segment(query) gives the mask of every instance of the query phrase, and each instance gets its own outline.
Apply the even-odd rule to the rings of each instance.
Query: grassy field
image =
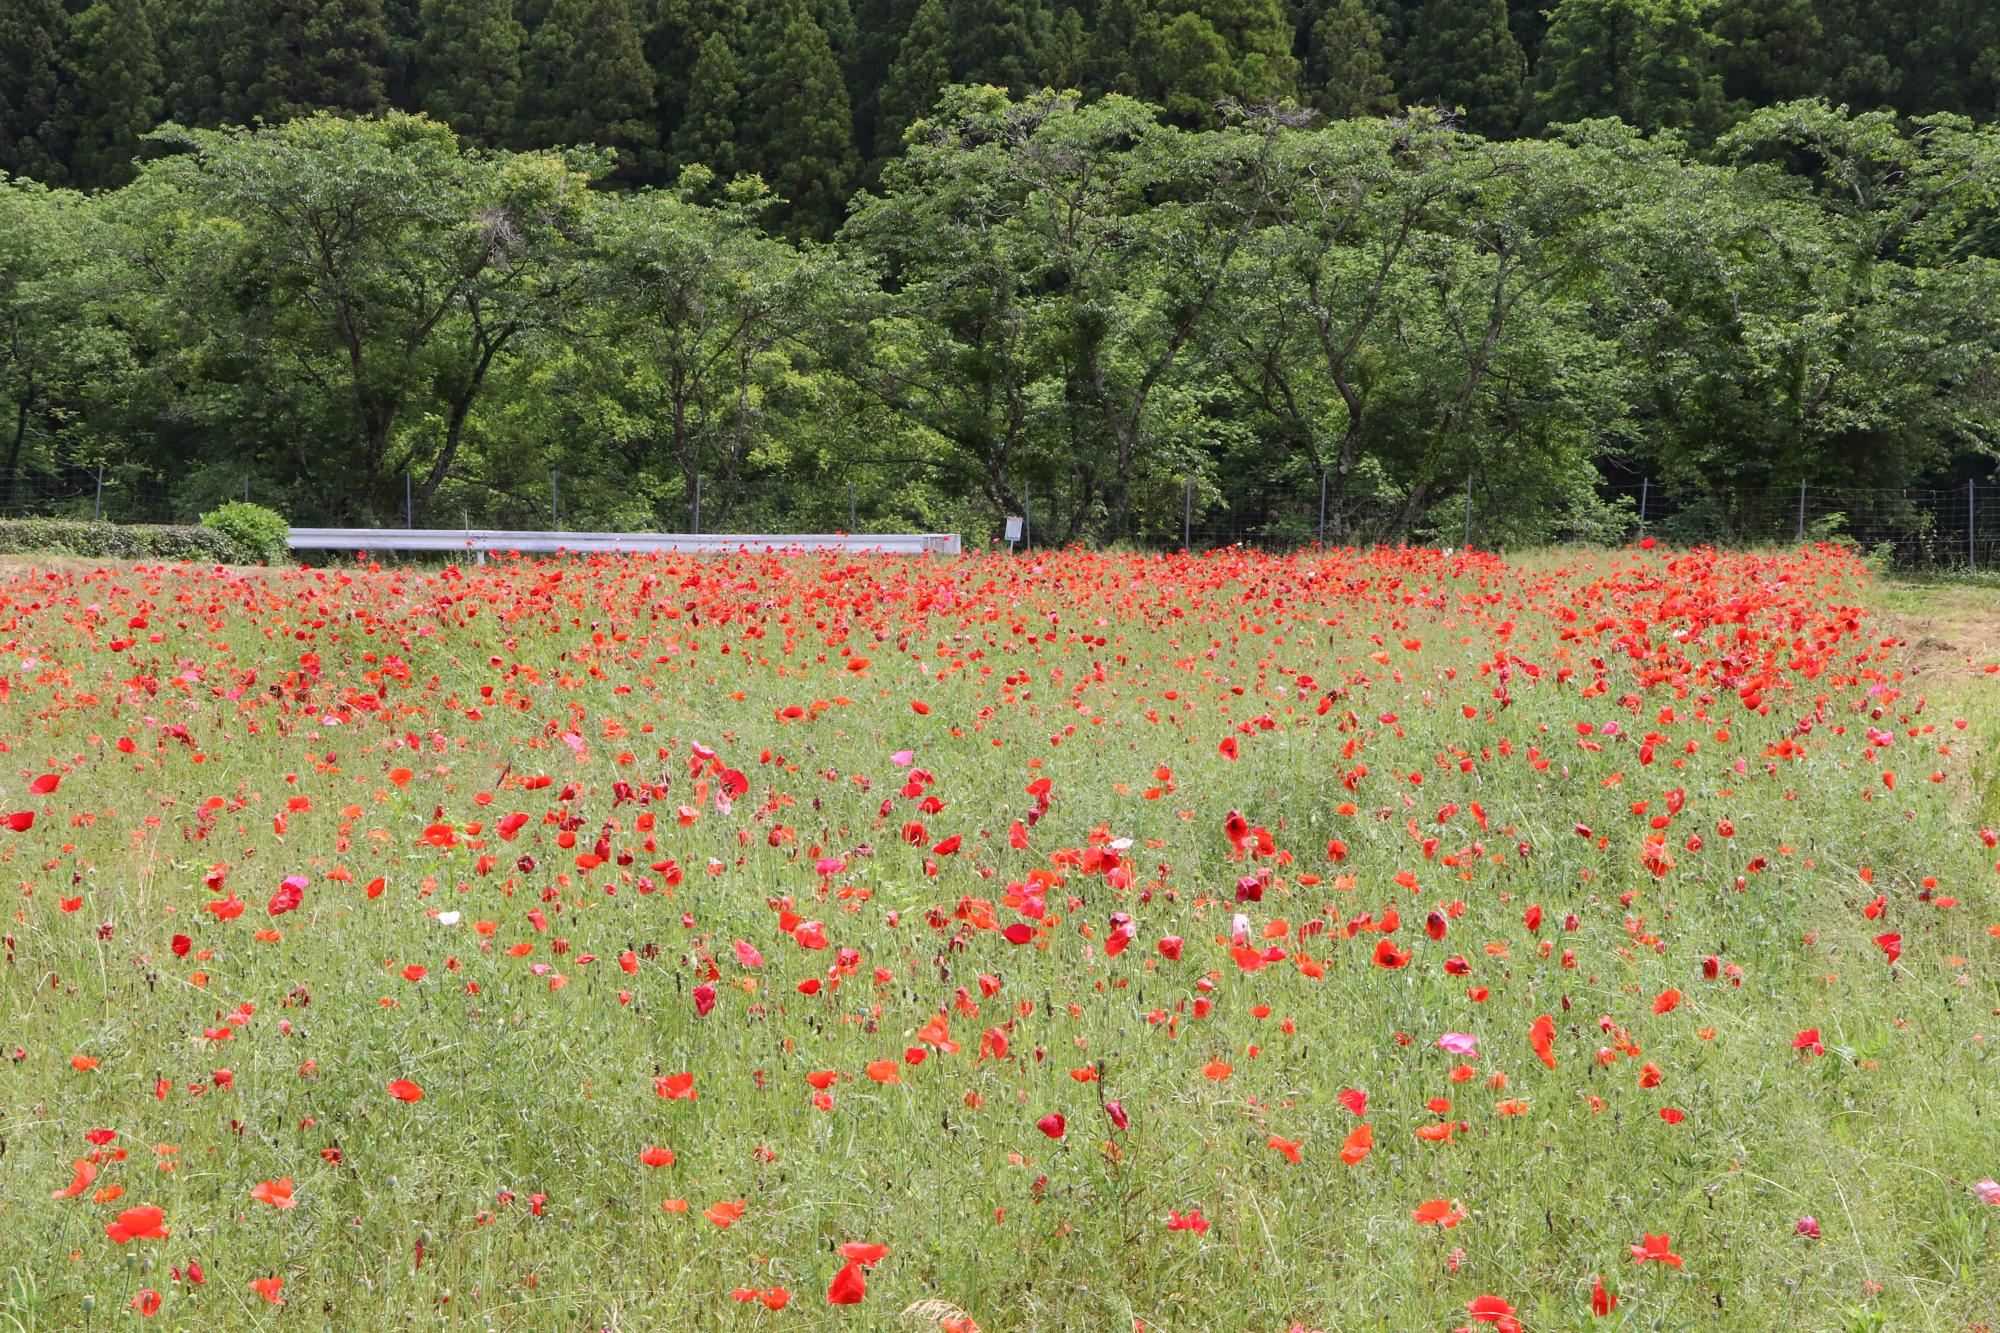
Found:
[[[1630,550],[1501,559],[1409,551],[1302,557],[606,560],[403,571],[8,566],[0,571],[0,850],[12,899],[0,965],[0,1333],[76,1328],[1194,1330],[1986,1329],[2000,1307],[2000,791],[2000,590],[1883,582],[1834,549],[1757,555]]]

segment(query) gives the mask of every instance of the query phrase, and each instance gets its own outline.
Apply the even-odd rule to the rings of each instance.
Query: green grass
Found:
[[[427,572],[0,569],[2,801],[36,822],[0,839],[13,897],[0,980],[0,1333],[93,1327],[410,1329],[937,1328],[942,1300],[990,1330],[1452,1330],[1482,1293],[1510,1301],[1527,1329],[1970,1330],[2000,1310],[2000,1214],[1973,1187],[2000,1172],[2000,876],[1978,830],[2000,822],[1997,601],[1982,587],[1881,583],[1845,557],[1659,553],[1486,558],[1037,556],[1033,561],[608,561]],[[861,1305],[826,1303],[843,1242],[886,1243]],[[169,1238],[114,1244],[105,1225],[139,1203],[164,1209]],[[115,1131],[89,1191],[58,1200],[93,1127]],[[1224,834],[1232,810],[1271,834],[1272,855],[1239,859]],[[961,918],[968,898],[1037,933],[1021,946]],[[1286,956],[1246,971],[1227,939],[1240,911],[1255,943]],[[809,951],[780,930],[782,910],[824,922],[829,948]],[[1004,902],[1035,872],[1051,878],[1039,923]],[[1633,1261],[1629,1247],[1665,1232],[1685,1267]],[[308,878],[301,908],[272,918],[266,904],[287,874]],[[1454,1230],[1412,1222],[1426,1200],[1464,1205]],[[1656,877],[1641,861],[1656,816],[1674,864]],[[1085,861],[1128,838],[1129,884]],[[254,1185],[290,1176],[296,1207],[255,1202]],[[1540,1014],[1555,1021],[1551,1070],[1527,1040]],[[1365,1120],[1375,1148],[1350,1166],[1339,1148]],[[663,1100],[654,1079],[685,1071],[698,1096]],[[1596,1275],[1622,1298],[1606,1319],[1589,1308]],[[1137,935],[1118,957],[1103,948],[1120,911]],[[1236,904],[1238,877],[1263,870],[1263,900]],[[1476,1059],[1437,1048],[1444,1032],[1475,1035]],[[702,1210],[738,1199],[743,1218],[722,1230]],[[1168,1230],[1167,1215],[1197,1207],[1208,1230]],[[955,1052],[917,1035],[943,1011]],[[731,1290],[789,1290],[778,1313]],[[202,909],[228,892],[247,905],[233,921]],[[1000,1028],[1007,1055],[981,1059],[981,1033]],[[817,1110],[808,1072],[840,1074]],[[282,1276],[281,1308],[248,1285]],[[720,769],[748,785],[723,808]]]

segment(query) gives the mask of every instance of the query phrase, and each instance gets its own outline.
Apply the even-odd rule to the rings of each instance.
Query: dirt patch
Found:
[[[2000,661],[2000,586],[1886,579],[1872,590],[1871,603],[1878,611],[1870,636],[1874,640],[1894,634],[1904,643],[1889,663],[1904,671],[1906,683],[1953,722],[1945,743],[1967,748],[1967,763],[1951,777],[1953,798],[1969,818],[1984,826],[2000,822],[2000,674],[1986,670]]]
[[[1961,687],[1988,680],[2000,691],[2000,675],[1987,675],[1986,668],[2000,662],[2000,586],[1884,580],[1876,587],[1874,601],[1878,609],[1877,629],[1899,637],[1904,644],[1898,664],[1912,679],[1933,681]]]

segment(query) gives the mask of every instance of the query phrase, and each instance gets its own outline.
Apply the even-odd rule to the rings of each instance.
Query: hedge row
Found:
[[[0,519],[0,554],[63,554],[92,557],[254,564],[264,561],[265,555],[246,543],[214,528],[197,525],[130,525],[55,518]]]

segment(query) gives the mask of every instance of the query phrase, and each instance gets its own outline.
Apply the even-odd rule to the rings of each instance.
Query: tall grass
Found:
[[[2000,1212],[1976,1188],[2000,1171],[2000,896],[1967,778],[2000,744],[1993,678],[1971,666],[1940,696],[1912,686],[1863,568],[1835,551],[1728,557],[1663,551],[1498,559],[1396,552],[1279,558],[1038,555],[1033,561],[612,560],[427,571],[207,572],[191,567],[3,572],[5,803],[34,821],[0,837],[13,888],[0,1002],[0,1328],[644,1329],[678,1327],[1452,1330],[1492,1295],[1527,1329],[1970,1329],[2000,1310]],[[886,1244],[857,1305],[827,1303],[848,1242]],[[162,1208],[167,1238],[116,1243],[105,1227],[136,1204]],[[1452,1227],[1412,1220],[1427,1201],[1461,1205]],[[290,875],[306,881],[296,910],[270,913]],[[1350,1165],[1340,1151],[1366,1123],[1374,1147]],[[1650,1234],[1685,1261],[1634,1260]],[[294,1207],[251,1197],[289,1176]]]

